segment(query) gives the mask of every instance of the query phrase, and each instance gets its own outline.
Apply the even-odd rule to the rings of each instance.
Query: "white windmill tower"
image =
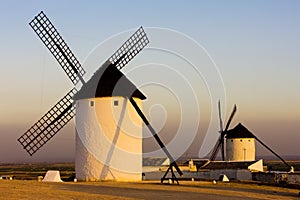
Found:
[[[76,156],[75,160],[76,172],[76,177],[81,180],[112,180],[116,179],[119,180],[134,181],[141,180],[142,172],[142,124],[143,122],[132,106],[131,106],[127,97],[131,96],[141,108],[142,102],[146,97],[113,65],[103,65],[81,89],[74,97],[76,101]]]
[[[255,150],[255,136],[245,127],[240,123],[237,126],[232,129],[227,131],[226,136],[226,160],[229,161],[254,161],[256,160],[255,155],[256,155]]]
[[[124,66],[148,44],[148,39],[142,27],[137,30],[97,71],[89,81],[85,82],[83,78],[85,72],[81,65],[45,14],[41,11],[29,24],[56,59],[75,86],[79,80],[83,84],[79,92],[74,88],[69,92],[37,122],[21,136],[18,140],[26,151],[32,156],[37,151],[44,145],[62,128],[75,116],[74,110],[76,106],[76,152],[75,165],[77,178],[83,180],[104,180],[111,179],[121,181],[126,180],[141,180],[142,170],[142,122],[144,122],[162,149],[170,160],[170,166],[168,170],[161,180],[164,181],[169,170],[171,170],[173,181],[177,180],[173,171],[173,166],[181,176],[182,174],[175,161],[166,148],[140,109],[142,100],[146,98],[126,77],[120,70]]]

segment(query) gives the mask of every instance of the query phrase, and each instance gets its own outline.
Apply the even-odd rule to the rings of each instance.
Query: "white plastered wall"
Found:
[[[230,139],[226,139],[226,157],[227,161],[254,161],[255,159],[255,139],[253,138],[236,138],[232,139],[228,138]]]
[[[142,121],[127,98],[121,97],[100,97],[102,98],[86,99],[76,101],[76,153],[75,162],[76,178],[79,180],[91,181],[104,180],[129,181],[138,181],[142,180]],[[140,108],[142,109],[142,100],[134,98]]]

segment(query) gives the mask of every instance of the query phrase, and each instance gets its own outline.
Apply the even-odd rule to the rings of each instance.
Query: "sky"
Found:
[[[298,77],[300,73],[300,2],[295,0],[279,1],[275,0],[253,1],[138,1],[92,1],[88,3],[83,1],[13,1],[0,1],[0,64],[1,68],[0,141],[0,162],[74,161],[74,120],[69,124],[38,152],[30,158],[17,142],[18,138],[69,90],[73,87],[53,57],[32,30],[28,24],[33,17],[43,10],[57,28],[87,72],[86,79],[103,63],[138,27],[143,26],[148,35],[150,42],[146,49],[131,62],[123,71],[145,94],[148,98],[145,104],[144,111],[164,141],[169,144],[171,152],[193,157],[206,155],[218,137],[217,100],[221,98],[223,120],[225,124],[234,104],[239,108],[229,128],[240,122],[261,139],[280,155],[299,155],[298,142],[300,138],[300,81]],[[158,146],[146,132],[144,151],[149,152],[157,150]],[[258,156],[270,154],[257,144]]]

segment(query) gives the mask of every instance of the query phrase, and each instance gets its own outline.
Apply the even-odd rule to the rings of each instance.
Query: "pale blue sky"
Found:
[[[72,136],[73,128],[71,124],[64,130],[65,134],[57,135],[35,158],[29,158],[16,141],[19,136],[57,101],[72,86],[53,58],[28,25],[29,21],[43,9],[81,62],[85,59],[93,48],[102,41],[115,34],[142,26],[146,27],[158,27],[172,29],[183,33],[192,38],[204,47],[217,65],[223,79],[226,92],[226,105],[229,112],[235,102],[238,106],[237,115],[233,122],[232,126],[238,122],[242,122],[259,137],[281,154],[300,155],[296,147],[300,138],[300,94],[299,90],[300,82],[299,76],[300,72],[300,1],[295,1],[157,1],[92,1],[88,3],[84,1],[0,1],[0,24],[1,30],[0,47],[1,80],[0,89],[2,93],[0,121],[0,139],[6,143],[0,147],[0,162],[66,159],[72,160],[74,149]],[[198,154],[194,143],[190,154]],[[267,153],[261,150],[262,155]],[[11,154],[7,155],[8,150]]]

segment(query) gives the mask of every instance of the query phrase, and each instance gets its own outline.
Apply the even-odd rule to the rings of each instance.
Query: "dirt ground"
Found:
[[[220,183],[214,184],[210,182],[201,182],[181,181],[179,185],[160,184],[158,181],[152,182],[148,181],[136,183],[114,182],[80,182],[74,183],[70,182],[56,183],[49,183],[33,181],[15,180],[0,180],[0,199],[12,200],[27,199],[39,199],[43,200],[54,199],[68,199],[72,200],[97,199],[148,199],[152,200],[163,199],[188,199],[190,200],[195,199],[230,200],[241,199],[245,200],[256,199],[279,199],[283,200],[300,199],[298,196],[300,191],[295,189],[291,189],[267,186],[262,186],[254,184],[224,183]]]

